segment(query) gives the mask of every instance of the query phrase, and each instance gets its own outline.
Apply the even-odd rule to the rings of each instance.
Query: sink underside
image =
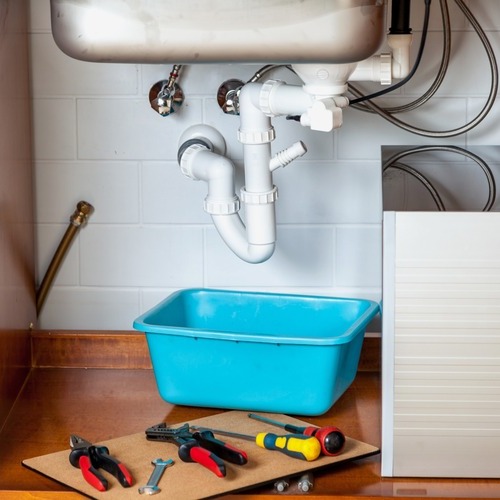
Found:
[[[299,63],[347,63],[363,60],[375,53],[384,38],[385,0],[213,0],[206,2],[199,0],[67,0],[51,0],[51,15],[53,36],[60,49],[73,58],[97,62],[146,63],[246,62]]]

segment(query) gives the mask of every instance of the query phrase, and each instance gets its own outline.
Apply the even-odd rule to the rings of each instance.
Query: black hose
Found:
[[[404,35],[411,34],[410,21],[410,14],[411,0],[392,0],[391,17],[391,25],[389,31],[390,34],[399,35]]]

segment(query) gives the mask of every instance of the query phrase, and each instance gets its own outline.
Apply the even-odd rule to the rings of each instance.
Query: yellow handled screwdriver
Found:
[[[259,447],[271,450],[277,450],[291,457],[309,461],[313,461],[319,457],[321,453],[321,445],[318,439],[312,436],[308,436],[301,434],[296,434],[278,435],[271,433],[262,432],[255,436],[243,434],[217,429],[194,426],[190,426],[191,429],[200,431],[204,430],[208,430],[215,434],[247,440],[255,442]]]

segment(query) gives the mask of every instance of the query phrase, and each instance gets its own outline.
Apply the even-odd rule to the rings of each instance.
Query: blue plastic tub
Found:
[[[145,332],[158,388],[162,398],[172,404],[307,415],[319,415],[325,413],[345,391],[355,378],[366,326],[379,311],[378,304],[369,300],[203,289],[187,289],[173,294],[134,321],[134,329]]]

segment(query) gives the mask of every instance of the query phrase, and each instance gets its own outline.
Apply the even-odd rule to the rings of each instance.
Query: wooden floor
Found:
[[[214,414],[220,410],[172,406],[160,399],[151,370],[60,368],[34,368],[0,435],[0,490],[13,490],[12,498],[48,498],[77,497],[63,486],[22,466],[21,460],[69,449],[69,435],[76,432],[97,442],[144,431],[147,427],[165,420],[176,423]],[[381,479],[380,474],[380,455],[333,467],[314,476],[314,490],[306,495],[310,498],[336,496],[344,498],[361,495],[365,498],[394,497],[431,498],[436,497],[461,498],[500,498],[500,480],[431,480]],[[359,372],[355,382],[327,415],[306,419],[317,425],[335,424],[349,436],[380,447],[380,381],[378,372]],[[273,495],[279,496],[270,485],[233,496],[236,498],[263,498]],[[292,483],[287,498],[298,497],[296,486]],[[21,491],[42,492],[33,497]]]

